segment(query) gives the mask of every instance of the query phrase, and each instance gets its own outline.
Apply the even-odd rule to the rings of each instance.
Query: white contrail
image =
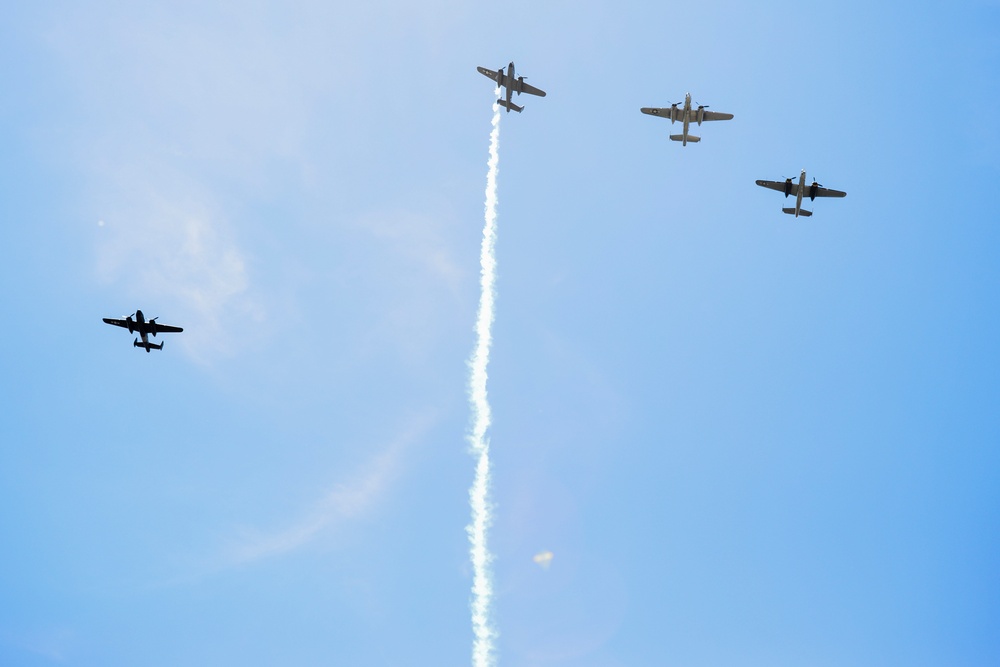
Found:
[[[490,667],[494,662],[494,640],[497,634],[491,626],[491,609],[492,587],[490,565],[492,558],[487,546],[487,533],[492,520],[489,493],[490,470],[489,443],[486,434],[491,422],[491,411],[487,395],[487,369],[492,338],[491,330],[494,317],[496,262],[494,248],[496,239],[498,150],[499,138],[500,106],[495,103],[490,143],[485,205],[485,220],[481,250],[481,295],[476,323],[476,344],[470,363],[470,400],[473,416],[472,432],[469,437],[473,454],[478,457],[473,484],[470,489],[471,523],[467,528],[471,545],[470,552],[473,568],[472,622],[474,635],[472,667]]]

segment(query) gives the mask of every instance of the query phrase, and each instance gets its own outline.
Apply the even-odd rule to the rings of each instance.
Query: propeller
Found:
[[[815,201],[817,194],[816,190],[823,187],[821,183],[820,185],[815,178],[814,179],[810,186],[809,192],[809,196],[811,201]]]
[[[705,109],[709,108],[709,105],[698,105],[698,109]]]

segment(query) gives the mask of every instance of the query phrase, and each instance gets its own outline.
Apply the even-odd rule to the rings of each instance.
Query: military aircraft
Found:
[[[508,114],[512,109],[520,113],[524,107],[516,105],[511,101],[513,92],[530,94],[542,97],[546,96],[545,92],[528,84],[524,83],[524,76],[515,77],[514,63],[510,62],[505,75],[502,67],[494,71],[481,67],[476,67],[479,72],[495,81],[498,87],[506,87],[506,98],[498,100],[498,104],[506,108]]]
[[[796,203],[794,207],[785,207],[781,210],[787,214],[792,214],[796,217],[802,216],[807,217],[811,216],[812,212],[801,208],[803,197],[808,196],[812,202],[817,197],[846,197],[846,192],[839,191],[825,188],[815,180],[809,185],[805,186],[806,172],[804,168],[800,174],[798,183],[793,183],[792,178],[786,178],[784,182],[761,180],[756,180],[757,185],[784,193],[786,198],[790,195],[796,195]]]
[[[138,338],[134,339],[133,347],[144,348],[149,353],[151,349],[163,350],[163,343],[157,345],[148,341],[147,335],[155,336],[159,333],[178,333],[184,330],[180,327],[158,324],[155,317],[147,321],[141,310],[137,310],[134,315],[130,315],[123,319],[103,318],[103,322],[128,329],[130,333],[139,332],[142,342],[140,343]]]
[[[691,95],[687,92],[682,108],[678,108],[680,103],[674,103],[668,108],[651,108],[645,107],[641,108],[641,113],[670,119],[672,124],[677,121],[683,121],[683,129],[682,134],[670,135],[670,139],[674,141],[681,141],[684,147],[689,142],[695,143],[700,141],[700,137],[688,134],[690,122],[695,122],[700,126],[703,121],[728,120],[734,118],[733,114],[707,111],[708,105],[699,105],[696,109],[692,109]]]

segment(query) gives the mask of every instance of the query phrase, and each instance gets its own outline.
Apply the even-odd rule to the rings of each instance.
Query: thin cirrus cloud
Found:
[[[394,485],[403,473],[407,453],[424,438],[438,418],[434,414],[426,413],[414,418],[385,446],[348,478],[337,482],[308,508],[288,519],[281,525],[267,529],[252,528],[245,525],[220,528],[218,542],[200,555],[189,554],[175,561],[175,573],[146,583],[146,587],[153,589],[187,585],[235,569],[250,567],[321,545],[324,539],[354,523],[361,522],[391,495]]]
[[[374,457],[349,481],[337,483],[309,510],[283,527],[268,531],[243,531],[241,536],[232,540],[217,559],[218,569],[246,565],[287,554],[308,547],[347,522],[359,520],[372,511],[389,494],[394,483],[399,477],[407,451],[421,440],[433,421],[432,417],[424,415],[409,425]]]

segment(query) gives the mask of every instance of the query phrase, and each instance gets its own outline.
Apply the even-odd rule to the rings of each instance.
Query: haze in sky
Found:
[[[514,96],[524,113],[500,114],[495,300],[489,364],[490,546],[495,664],[512,667],[758,666],[991,666],[1000,663],[1000,430],[998,377],[1000,224],[992,199],[999,177],[1000,5],[994,0],[922,4],[652,3],[259,2],[35,2],[8,6],[0,25],[0,190],[2,303],[0,457],[0,664],[33,666],[316,665],[471,665],[473,649],[470,489],[476,476],[469,394],[480,290],[484,203],[495,90],[475,68],[515,65],[547,97]],[[702,142],[683,146],[668,139],[679,127],[639,112],[685,99],[735,116],[694,130]],[[753,183],[797,176],[801,170],[848,197],[810,201],[811,218],[783,215],[790,201]],[[136,311],[185,329],[148,354],[103,321]]]

